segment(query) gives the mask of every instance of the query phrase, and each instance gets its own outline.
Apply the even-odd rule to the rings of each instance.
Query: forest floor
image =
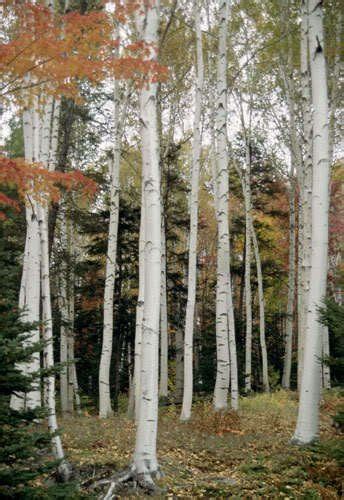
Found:
[[[160,498],[209,498],[220,497],[249,498],[332,499],[343,498],[343,471],[335,457],[340,453],[343,461],[343,437],[333,425],[332,417],[343,403],[343,398],[337,391],[330,391],[325,395],[321,405],[321,439],[319,445],[303,449],[289,444],[294,429],[297,413],[297,401],[295,393],[280,391],[269,395],[261,394],[242,399],[239,413],[215,414],[208,400],[194,404],[192,420],[188,423],[179,423],[180,407],[170,406],[160,408],[158,448],[158,457],[164,477],[157,482],[161,489]],[[125,411],[110,419],[101,421],[97,416],[87,415],[61,422],[64,443],[68,456],[80,474],[83,494],[92,496],[90,485],[102,477],[107,477],[125,468],[130,462],[134,444],[134,424],[126,416]],[[118,492],[118,497],[131,498],[137,495],[143,497],[144,493],[126,489]]]

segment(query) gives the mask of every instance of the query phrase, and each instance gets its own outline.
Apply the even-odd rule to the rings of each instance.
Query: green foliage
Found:
[[[54,471],[57,464],[49,458],[51,445],[51,438],[49,432],[39,424],[45,417],[44,411],[40,409],[17,411],[11,409],[9,405],[11,394],[29,392],[33,383],[38,381],[39,373],[25,375],[18,369],[18,364],[28,362],[33,354],[43,348],[41,343],[24,347],[25,340],[36,325],[24,323],[16,306],[20,271],[18,260],[18,240],[13,237],[14,230],[18,229],[19,221],[10,218],[0,223],[0,278],[3,285],[0,290],[0,498],[9,499],[39,499],[68,498],[69,492],[75,487],[53,484],[49,487],[41,482],[45,475]]]
[[[55,468],[56,462],[47,459],[47,450],[50,446],[50,435],[46,430],[39,427],[37,422],[45,416],[41,408],[30,410],[16,411],[11,409],[9,405],[11,393],[27,393],[39,374],[25,375],[19,370],[17,363],[24,363],[29,361],[33,353],[41,349],[39,344],[23,347],[25,341],[34,325],[29,325],[22,322],[19,313],[10,301],[4,299],[0,300],[0,494],[1,498],[44,498],[44,491],[34,483],[41,476]]]

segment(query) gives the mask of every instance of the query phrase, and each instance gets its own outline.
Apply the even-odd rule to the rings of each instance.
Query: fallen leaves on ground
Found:
[[[158,485],[164,490],[163,498],[237,498],[334,499],[341,498],[342,472],[337,461],[330,456],[331,442],[340,440],[341,436],[332,424],[332,416],[343,401],[342,396],[334,391],[326,393],[321,410],[321,447],[300,448],[289,444],[294,429],[297,413],[297,401],[294,394],[286,391],[280,391],[275,393],[254,395],[241,400],[241,407],[238,413],[232,412],[214,413],[210,402],[199,402],[194,405],[192,419],[188,423],[179,422],[180,408],[173,405],[161,409],[159,422],[158,455],[164,476]],[[88,493],[89,478],[102,477],[121,470],[130,463],[135,441],[135,425],[121,413],[109,419],[102,420],[95,416],[76,417],[62,421],[63,439],[69,458],[79,470],[86,486],[83,492]],[[134,492],[124,491],[117,494],[126,498],[135,496]]]

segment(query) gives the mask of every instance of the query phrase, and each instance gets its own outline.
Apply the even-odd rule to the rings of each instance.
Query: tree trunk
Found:
[[[154,478],[158,472],[158,465],[156,451],[158,408],[158,372],[159,350],[159,324],[161,281],[161,210],[160,189],[159,138],[157,122],[157,83],[147,81],[140,91],[140,111],[142,146],[142,176],[144,192],[144,232],[146,243],[144,250],[144,309],[142,329],[140,397],[135,450],[133,461],[133,466],[137,475],[145,484],[154,485]],[[141,15],[140,29],[143,41],[152,47],[150,51],[150,61],[156,61],[157,55],[155,49],[157,43],[159,11],[159,1],[153,1],[148,5],[141,5],[143,11]]]
[[[251,165],[249,148],[251,144],[247,144],[248,154],[246,154],[246,166],[244,175],[245,179],[243,187],[244,191],[245,215],[245,298],[246,320],[245,352],[245,392],[247,393],[251,392],[252,388],[251,384],[252,380],[252,303],[251,280],[251,211],[251,199],[250,176]]]
[[[106,266],[106,273],[104,294],[103,329],[103,337],[102,350],[99,371],[99,417],[106,418],[112,415],[111,399],[110,394],[110,369],[112,353],[113,333],[113,305],[117,249],[119,208],[120,178],[119,179],[120,166],[120,157],[119,110],[119,86],[117,80],[114,81],[113,100],[114,109],[113,114],[113,124],[114,128],[113,137],[113,157],[109,162],[109,170],[111,178],[110,197],[110,212],[107,255]]]
[[[54,367],[53,346],[52,317],[50,289],[49,255],[48,240],[48,207],[40,207],[39,212],[40,239],[41,251],[41,271],[42,293],[42,308],[43,330],[43,339],[45,343],[43,352],[44,368],[51,371]],[[57,424],[55,402],[55,374],[51,373],[44,378],[46,405],[48,413],[48,424],[50,432],[52,436],[53,452],[56,459],[61,461],[58,467],[59,473],[61,477],[64,481],[68,481],[71,475],[70,467],[64,456],[61,438],[57,433],[58,428]]]
[[[183,359],[184,351],[183,326],[181,321],[182,309],[181,303],[181,299],[179,299],[178,304],[179,309],[178,313],[178,323],[176,328],[175,337],[176,360],[175,361],[176,370],[175,389],[175,401],[177,404],[181,403],[183,398],[184,376],[184,364]]]
[[[308,45],[308,0],[302,1],[301,40],[301,70],[302,104],[303,134],[305,155],[303,163],[303,170],[300,169],[298,178],[300,198],[299,207],[298,254],[298,366],[297,381],[298,389],[300,392],[303,369],[304,343],[306,325],[306,319],[308,307],[308,300],[310,284],[310,265],[312,241],[312,217],[311,213],[312,207],[312,171],[313,167],[312,158],[312,137],[313,133],[312,126],[310,77],[309,70]]]
[[[190,226],[189,249],[188,278],[188,291],[186,311],[184,342],[184,379],[183,402],[180,419],[183,421],[189,420],[191,416],[191,412],[193,392],[193,343],[195,312],[197,269],[197,246],[198,224],[198,199],[201,144],[201,135],[200,131],[201,123],[201,110],[203,86],[203,66],[202,37],[200,21],[200,10],[201,6],[198,0],[194,1],[194,17],[196,37],[197,69],[197,76],[195,94],[195,108],[193,130],[192,165],[190,207]]]
[[[259,312],[259,322],[260,342],[262,361],[262,369],[263,387],[265,392],[269,392],[270,388],[269,386],[268,367],[268,362],[266,342],[265,333],[265,307],[263,285],[263,281],[261,261],[260,256],[258,242],[252,219],[251,217],[251,232],[256,263],[257,272],[258,288]]]
[[[161,241],[161,264],[162,268],[161,273],[161,293],[160,316],[160,328],[161,332],[160,351],[160,381],[159,394],[161,398],[168,398],[168,327],[167,306],[166,267],[166,251],[165,218],[162,212]]]
[[[286,331],[285,350],[283,372],[282,383],[282,387],[286,389],[290,389],[291,368],[292,358],[292,347],[293,331],[294,309],[295,281],[295,243],[296,239],[295,228],[295,180],[291,177],[290,181],[289,204],[290,208],[289,245],[289,264],[288,287],[287,312],[286,321]]]
[[[309,444],[317,438],[319,429],[319,413],[322,343],[322,327],[318,320],[318,309],[326,293],[328,254],[328,217],[329,195],[329,152],[328,129],[328,102],[326,68],[324,49],[322,3],[315,0],[309,0],[309,47],[311,75],[313,114],[313,169],[312,212],[312,244],[310,278],[310,284],[305,342],[304,361],[304,370],[301,385],[298,419],[293,441],[298,444]]]
[[[229,247],[228,200],[227,135],[226,131],[227,109],[227,83],[226,79],[227,61],[226,43],[229,2],[220,0],[219,11],[219,37],[217,71],[217,93],[215,125],[216,169],[216,200],[218,235],[216,305],[216,331],[217,369],[214,396],[214,406],[216,410],[227,410],[227,402],[230,373],[228,322],[228,295],[230,288]]]
[[[141,215],[140,224],[139,247],[139,286],[138,299],[136,309],[135,345],[134,368],[134,373],[135,413],[135,417],[136,423],[138,423],[139,413],[139,406],[141,391],[141,366],[142,344],[142,328],[144,305],[144,284],[145,274],[144,270],[145,262],[144,256],[145,242],[145,217],[144,194],[144,180],[142,176],[141,197]]]
[[[62,251],[63,251],[60,265],[59,280],[59,291],[58,302],[60,313],[60,319],[61,323],[60,328],[60,361],[61,365],[60,374],[60,389],[61,411],[63,416],[66,416],[68,409],[68,369],[67,365],[68,359],[68,352],[67,341],[69,316],[68,312],[67,293],[67,259],[66,255],[67,247],[67,237],[66,218],[65,207],[60,208],[60,240]]]
[[[29,323],[38,323],[40,319],[40,240],[38,220],[38,203],[27,194],[26,207],[26,239],[25,243],[23,267],[19,297],[19,308],[24,309],[22,320]],[[38,141],[39,133],[38,112],[36,108],[38,99],[34,99],[33,107],[25,109],[23,115],[23,126],[24,140],[25,160],[30,163],[39,160],[39,145]],[[12,394],[10,404],[12,409],[19,410],[26,408],[35,408],[41,406],[41,393],[39,381],[34,382],[31,392],[24,394]],[[30,362],[18,366],[23,372],[28,374],[37,373],[40,368],[40,352],[33,354]],[[34,344],[40,341],[39,329],[38,327],[30,332],[30,336],[25,342],[26,345]],[[30,77],[26,83],[30,83]]]

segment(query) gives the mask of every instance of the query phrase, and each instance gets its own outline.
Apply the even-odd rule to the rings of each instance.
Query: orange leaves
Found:
[[[0,185],[4,185],[16,189],[18,194],[21,199],[27,201],[31,198],[43,203],[51,200],[57,202],[60,196],[61,189],[72,190],[77,192],[84,198],[89,199],[93,197],[96,191],[97,187],[96,183],[85,176],[78,170],[71,172],[64,173],[60,172],[51,172],[44,168],[39,164],[28,164],[22,159],[9,159],[6,157],[0,157]],[[9,206],[14,208],[18,208],[18,202],[12,199],[0,192],[0,204]]]
[[[166,78],[166,69],[148,57],[153,48],[146,46],[141,42],[129,43],[123,48],[125,55],[121,58],[115,57],[114,50],[119,44],[119,40],[113,40],[113,18],[104,10],[81,14],[75,11],[62,15],[54,13],[44,6],[29,2],[19,3],[8,0],[3,8],[9,21],[0,44],[0,74],[1,78],[0,95],[4,97],[15,95],[18,102],[23,99],[22,90],[27,90],[26,97],[28,92],[41,94],[43,85],[45,94],[64,95],[74,98],[78,96],[78,83],[84,78],[96,84],[108,77],[114,75],[118,78],[128,78],[140,80],[148,75],[151,80],[156,81]],[[125,12],[118,7],[116,17],[124,22],[137,6],[133,1],[131,8]]]
[[[106,46],[104,42],[111,39],[111,26],[105,13],[101,12],[94,12],[84,15],[74,12],[61,16],[54,14],[47,8],[28,2],[19,6],[12,4],[10,11],[14,20],[9,35],[9,40],[1,45],[0,51],[1,57],[0,71],[3,83],[1,87],[1,93],[5,95],[27,87],[23,80],[29,72],[31,85],[40,85],[44,83],[45,92],[62,92],[72,97],[76,94],[76,80],[84,78],[96,80],[104,77],[101,66]]]

